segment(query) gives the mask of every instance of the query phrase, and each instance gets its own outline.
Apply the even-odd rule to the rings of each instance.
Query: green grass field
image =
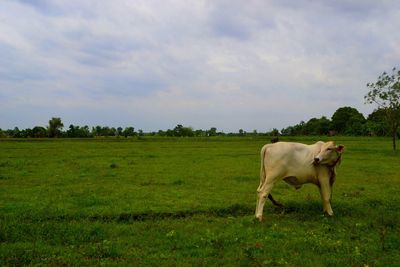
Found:
[[[324,217],[318,188],[310,184],[297,191],[283,182],[277,185],[272,192],[275,198],[287,207],[283,210],[276,210],[269,201],[264,208],[264,223],[253,221],[259,175],[259,150],[269,139],[225,138],[210,139],[173,139],[145,138],[141,140],[110,139],[72,140],[0,140],[0,266],[89,266],[93,265],[152,266],[398,266],[400,262],[400,155],[392,152],[390,139],[334,137],[336,141],[347,147],[333,190],[332,208],[335,214],[332,218]],[[290,140],[312,144],[319,138],[295,138]]]

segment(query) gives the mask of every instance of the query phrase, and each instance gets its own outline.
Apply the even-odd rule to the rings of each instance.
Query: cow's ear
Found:
[[[336,149],[337,152],[339,153],[343,153],[345,149],[346,148],[342,145],[338,145]]]

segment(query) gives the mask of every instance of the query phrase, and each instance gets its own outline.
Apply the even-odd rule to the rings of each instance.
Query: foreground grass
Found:
[[[76,265],[114,265],[213,266],[395,266],[400,260],[398,253],[400,247],[399,218],[400,157],[390,151],[390,140],[369,138],[344,138],[337,141],[345,145],[347,149],[334,187],[332,207],[336,215],[332,218],[323,217],[318,189],[310,184],[297,192],[282,182],[273,190],[274,196],[287,206],[285,210],[276,210],[268,203],[265,209],[265,223],[253,222],[259,165],[259,149],[268,140],[225,138],[221,139],[174,139],[106,140],[0,141],[0,265]],[[317,139],[303,137],[302,142],[311,143]]]

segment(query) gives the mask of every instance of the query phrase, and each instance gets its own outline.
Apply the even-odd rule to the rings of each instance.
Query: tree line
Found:
[[[133,127],[116,127],[100,126],[90,127],[86,125],[84,126],[79,126],[71,124],[68,128],[64,130],[64,125],[61,118],[52,117],[47,126],[38,126],[20,130],[17,126],[13,129],[4,130],[0,129],[0,138],[84,138],[107,137],[126,137],[156,136],[179,137],[205,137],[226,135],[225,133],[217,131],[217,128],[213,127],[208,130],[195,130],[191,127],[186,127],[180,124],[172,129],[164,130],[160,130],[156,132],[145,132],[141,129],[137,130]],[[245,131],[241,130],[238,132],[244,135]],[[228,135],[235,135],[233,132]]]
[[[366,118],[357,109],[350,107],[342,107],[336,110],[331,119],[329,119],[324,116],[320,118],[312,118],[306,122],[302,121],[298,124],[285,128],[280,131],[276,128],[269,132],[259,133],[255,130],[249,133],[240,128],[238,132],[226,134],[213,127],[208,130],[195,130],[191,127],[186,127],[179,125],[172,129],[165,130],[160,130],[157,132],[145,133],[141,130],[135,131],[134,127],[119,128],[97,126],[95,127],[70,125],[68,129],[63,131],[64,126],[62,122],[61,118],[52,118],[47,127],[37,126],[31,129],[26,129],[20,130],[17,126],[13,129],[5,130],[0,129],[0,137],[26,138],[61,137],[75,138],[106,137],[110,136],[127,137],[151,135],[181,137],[231,135],[237,136],[256,135],[268,135],[272,136],[285,135],[290,136],[313,135],[339,135],[362,136],[392,136],[393,150],[396,150],[396,141],[400,136],[400,70],[393,68],[391,73],[384,72],[380,75],[375,83],[368,83],[367,86],[370,90],[364,97],[366,104],[374,104],[378,107]]]
[[[351,107],[342,107],[337,109],[330,120],[324,116],[320,118],[311,118],[306,122],[302,121],[295,125],[284,128],[280,130],[276,129],[264,132],[258,132],[255,130],[247,132],[240,128],[237,132],[225,133],[222,131],[218,131],[216,127],[205,130],[200,129],[196,130],[191,127],[187,127],[179,124],[172,129],[164,130],[160,130],[156,132],[143,132],[140,128],[137,132],[134,127],[121,127],[95,126],[95,127],[71,125],[64,131],[64,125],[61,118],[54,117],[50,119],[47,127],[38,126],[21,130],[17,127],[7,130],[0,130],[0,137],[19,138],[82,138],[105,137],[123,137],[156,136],[181,137],[199,137],[222,136],[277,136],[281,135],[288,136],[338,135],[355,136],[392,136],[390,124],[386,118],[386,109],[380,108],[369,114],[367,118],[355,108]],[[396,132],[399,137],[400,133]]]
[[[282,135],[289,135],[293,136],[304,135],[335,135],[358,136],[391,136],[390,125],[386,118],[386,111],[383,109],[377,109],[370,114],[365,118],[357,109],[350,107],[341,107],[335,111],[335,112],[330,120],[324,116],[320,118],[312,118],[306,122],[302,121],[298,124],[285,128],[281,130]]]

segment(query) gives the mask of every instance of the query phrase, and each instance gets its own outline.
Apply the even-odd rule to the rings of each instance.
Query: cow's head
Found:
[[[341,160],[341,156],[344,151],[344,147],[345,146],[341,145],[336,146],[335,142],[331,141],[324,143],[321,147],[321,149],[318,154],[314,157],[314,164],[319,164],[324,165],[335,166]]]

